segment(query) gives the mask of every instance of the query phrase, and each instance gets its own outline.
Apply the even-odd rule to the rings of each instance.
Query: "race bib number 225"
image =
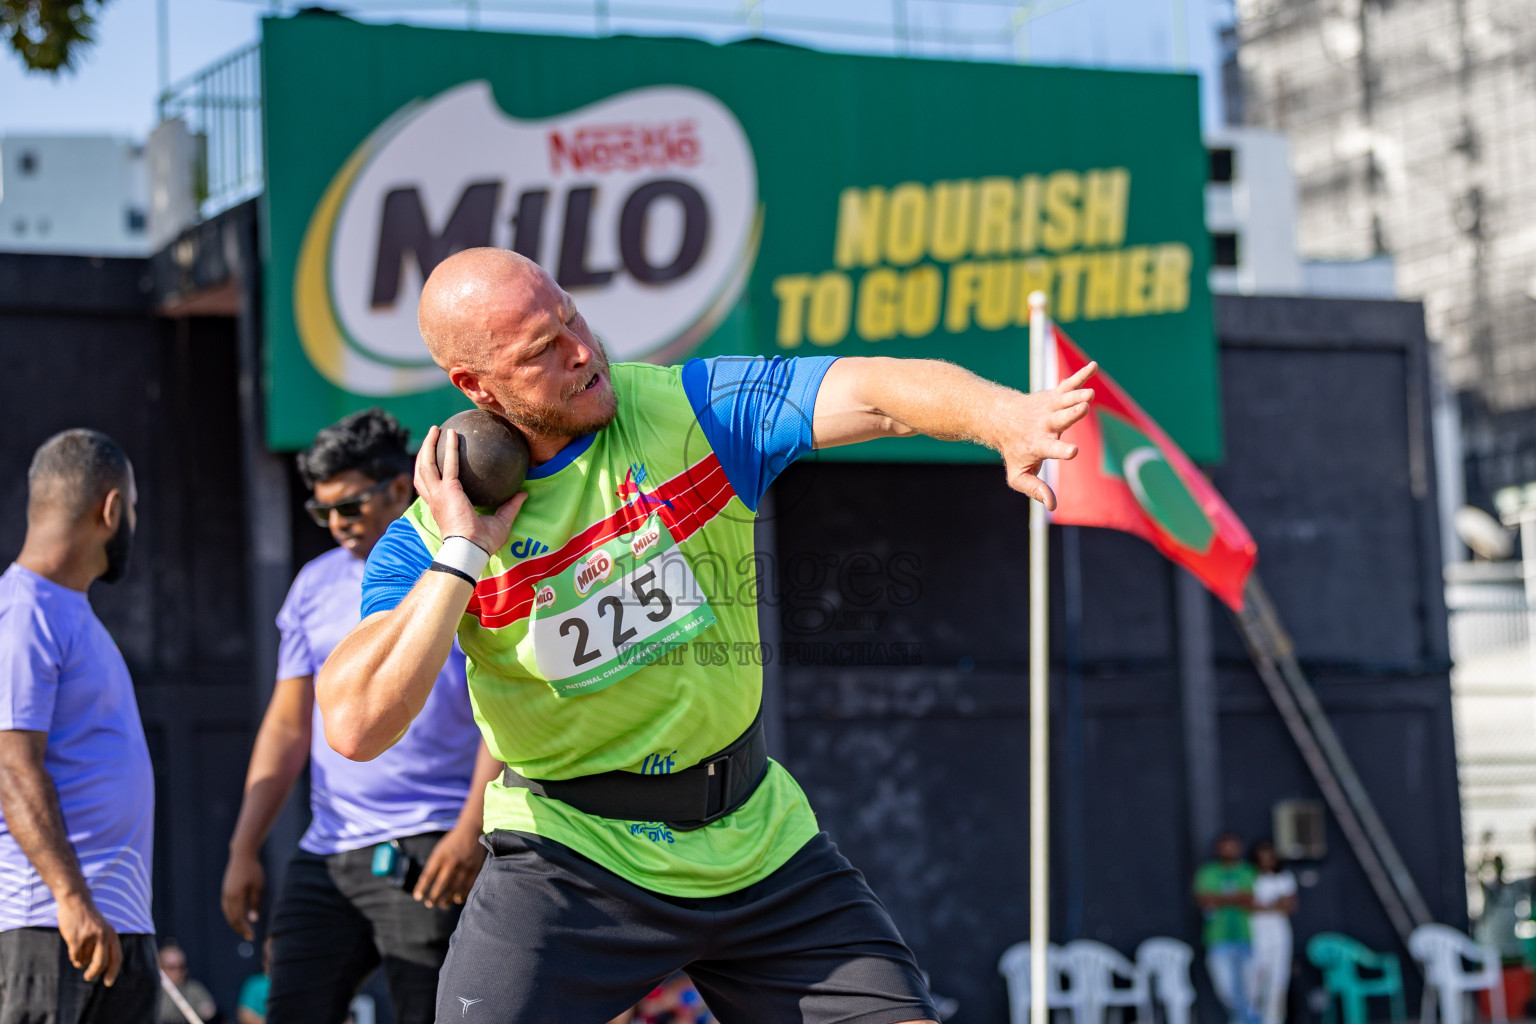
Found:
[[[659,517],[652,515],[637,531],[614,538],[588,552],[562,572],[537,583],[530,633],[538,671],[560,697],[580,696],[605,689],[701,633],[717,621],[687,561]]]

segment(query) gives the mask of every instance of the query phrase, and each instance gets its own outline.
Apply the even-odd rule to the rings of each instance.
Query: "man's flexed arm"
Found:
[[[329,745],[352,760],[371,760],[395,743],[422,709],[449,654],[455,633],[473,592],[472,584],[448,572],[426,572],[396,608],[368,616],[334,649],[317,678],[316,693]],[[526,493],[516,495],[491,516],[478,516],[458,480],[458,439],[450,435],[442,473],[435,464],[438,428],[430,429],[416,460],[415,487],[428,504],[443,537],[462,537],[489,553],[504,546]]]
[[[1051,390],[1030,395],[990,382],[960,367],[942,361],[875,357],[838,359],[828,370],[815,399],[813,426],[815,448],[821,449],[877,438],[922,434],[945,440],[971,441],[992,448],[1004,457],[1009,485],[1054,509],[1056,496],[1037,474],[1043,459],[1070,459],[1076,455],[1076,446],[1060,440],[1061,433],[1086,414],[1094,392],[1081,386],[1097,371],[1093,362]]]

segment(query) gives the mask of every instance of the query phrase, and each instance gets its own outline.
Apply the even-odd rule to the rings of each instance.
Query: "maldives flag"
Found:
[[[1234,610],[1242,610],[1245,583],[1257,559],[1256,544],[1243,524],[1201,472],[1129,395],[1101,370],[1085,386],[1095,389],[1096,397],[1087,416],[1062,435],[1080,449],[1075,459],[1052,463],[1058,506],[1052,517],[1056,523],[1117,529],[1140,536],[1176,563],[1188,569]],[[1054,323],[1048,323],[1047,354],[1047,383],[1049,387],[1085,366],[1090,360]]]

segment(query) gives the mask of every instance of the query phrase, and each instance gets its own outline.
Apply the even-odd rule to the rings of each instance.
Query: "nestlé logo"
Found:
[[[294,282],[294,317],[305,353],[321,375],[348,392],[373,396],[405,395],[448,385],[419,337],[416,314],[422,282],[444,258],[477,245],[508,247],[542,264],[575,299],[616,360],[671,361],[696,347],[734,307],[754,264],[761,228],[754,157],[746,134],[730,110],[714,96],[691,87],[661,86],[632,90],[566,114],[527,121],[502,112],[488,82],[472,81],[407,105],[373,131],[335,174],[313,210],[302,242]]]

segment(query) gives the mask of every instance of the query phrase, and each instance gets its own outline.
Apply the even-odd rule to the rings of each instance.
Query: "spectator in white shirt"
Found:
[[[1253,848],[1252,859],[1259,873],[1253,887],[1253,902],[1250,923],[1252,942],[1252,985],[1253,1000],[1264,1024],[1282,1024],[1285,1018],[1293,951],[1293,938],[1290,919],[1297,906],[1297,882],[1291,871],[1281,866],[1272,843],[1261,839]]]

